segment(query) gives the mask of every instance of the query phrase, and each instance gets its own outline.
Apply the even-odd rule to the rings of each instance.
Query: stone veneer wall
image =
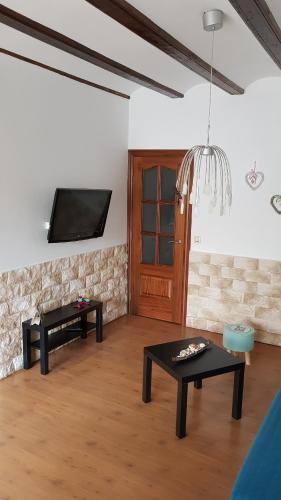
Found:
[[[0,379],[23,367],[22,356],[22,345],[21,322],[32,317],[36,311],[36,306],[40,305],[44,312],[51,310],[76,300],[80,294],[96,298],[104,302],[104,323],[108,322],[126,314],[127,310],[127,245],[119,245],[119,246],[59,259],[8,272],[0,273]]]
[[[187,325],[205,330],[222,333],[224,323],[242,322],[252,326],[256,329],[256,340],[267,343],[281,346],[281,262],[268,260],[195,252],[191,252],[190,257],[188,298],[187,309]]]

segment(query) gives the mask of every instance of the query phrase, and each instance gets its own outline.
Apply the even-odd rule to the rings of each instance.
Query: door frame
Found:
[[[132,194],[133,168],[134,157],[150,157],[162,155],[164,159],[165,156],[170,157],[176,154],[186,154],[188,150],[178,149],[130,149],[128,152],[128,186],[127,209],[127,230],[128,252],[128,270],[127,274],[128,282],[128,313],[132,314],[131,287],[132,257],[132,229],[131,225],[132,219],[133,199]],[[184,276],[182,290],[183,302],[181,322],[181,326],[186,326],[187,308],[188,280],[189,258],[191,239],[192,213],[192,205],[188,204],[185,214],[184,262]],[[191,191],[193,179],[193,168],[191,168],[189,187],[187,200],[189,198]]]

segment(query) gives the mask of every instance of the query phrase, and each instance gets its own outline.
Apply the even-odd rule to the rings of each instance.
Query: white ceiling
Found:
[[[206,81],[93,7],[84,0],[9,0],[2,0],[2,4],[58,31],[125,65],[183,93],[193,86]],[[224,29],[216,33],[215,67],[236,83],[244,88],[257,79],[272,76],[281,76],[281,72],[257,41],[227,0],[129,0],[133,5],[205,60],[209,60],[210,48],[210,35],[202,30],[202,13],[209,8],[219,8],[226,13]],[[0,25],[0,46],[79,76],[130,94],[139,87],[135,84],[45,44],[4,25]],[[281,0],[268,0],[269,5],[281,24]],[[20,65],[26,63],[16,62]]]

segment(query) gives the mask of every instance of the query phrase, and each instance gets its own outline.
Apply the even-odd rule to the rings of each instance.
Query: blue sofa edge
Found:
[[[231,496],[231,500],[281,500],[281,387],[277,393],[263,421],[243,463],[234,485]]]

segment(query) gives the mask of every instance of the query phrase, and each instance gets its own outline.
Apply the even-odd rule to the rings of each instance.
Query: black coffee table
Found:
[[[178,381],[177,400],[176,435],[182,439],[186,434],[187,395],[189,382],[194,382],[194,386],[198,389],[202,389],[202,379],[234,371],[234,381],[232,411],[232,417],[237,420],[241,418],[242,410],[243,391],[245,362],[240,360],[214,344],[211,344],[209,348],[197,356],[185,361],[176,363],[172,361],[172,357],[177,355],[181,349],[186,348],[189,344],[203,342],[206,340],[201,337],[195,337],[157,345],[149,346],[144,348],[143,390],[143,400],[146,404],[151,401],[151,388],[152,360],[156,363]]]

